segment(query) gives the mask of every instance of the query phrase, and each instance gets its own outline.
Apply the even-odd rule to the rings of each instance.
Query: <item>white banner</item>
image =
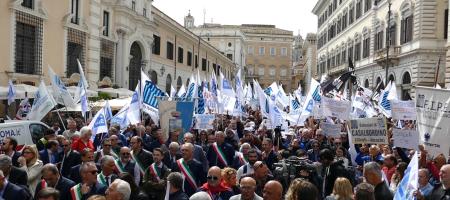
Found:
[[[388,136],[387,134],[385,118],[365,118],[363,119],[350,120],[350,131],[353,140],[353,144],[388,144]]]
[[[337,138],[340,137],[341,128],[341,124],[336,124],[324,123],[320,123],[320,128],[322,129],[323,133],[325,136]]]
[[[414,101],[397,101],[393,100],[395,101],[390,101],[390,102],[392,106],[392,117],[393,119],[404,120],[416,120],[416,116],[415,103]]]
[[[195,129],[213,129],[213,123],[215,119],[215,115],[211,114],[199,114],[195,115]]]
[[[416,89],[416,100],[417,122],[418,130],[420,134],[421,144],[424,144],[425,148],[431,155],[435,156],[441,153],[448,156],[450,147],[450,90],[438,89],[418,86]]]
[[[44,82],[42,80],[41,82],[38,91],[36,92],[34,100],[33,105],[30,112],[27,116],[28,120],[31,120],[40,121],[45,117],[47,113],[53,109],[57,104],[55,100],[53,98],[48,92]]]
[[[324,97],[322,97],[321,107],[324,116],[335,117],[339,119],[345,120],[349,120],[349,118],[351,110],[351,102],[349,101],[338,101],[330,98]]]
[[[393,129],[393,132],[394,146],[399,147],[418,150],[419,140],[419,132],[416,130],[407,130],[397,129]]]

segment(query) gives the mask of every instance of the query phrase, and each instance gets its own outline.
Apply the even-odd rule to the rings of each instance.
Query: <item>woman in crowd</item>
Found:
[[[352,200],[353,197],[352,186],[350,182],[347,178],[339,177],[341,178],[337,178],[334,184],[333,191],[333,193],[324,200]]]
[[[240,194],[240,190],[237,184],[237,172],[235,169],[228,167],[227,167],[223,169],[221,174],[222,174],[223,179],[224,183],[224,185],[230,187],[233,191],[234,194]]]
[[[316,186],[313,184],[301,178],[297,178],[292,181],[286,194],[285,200],[318,200],[319,198],[319,192]]]
[[[344,166],[345,166],[347,169],[349,165],[349,161],[347,157],[347,152],[345,148],[346,147],[340,146],[335,150],[336,158],[334,158],[338,161],[342,161]]]
[[[408,164],[404,162],[399,162],[398,164],[395,172],[391,179],[390,186],[390,190],[394,193],[396,192],[398,185],[401,181],[404,175],[404,173],[407,168]]]
[[[28,179],[27,182],[28,187],[33,197],[38,183],[40,182],[41,178],[41,171],[43,166],[43,162],[42,161],[38,159],[38,154],[39,156],[37,149],[33,146],[27,145],[23,148],[22,155],[22,156],[18,158],[18,161],[20,165],[20,168],[27,172]]]
[[[130,184],[131,192],[130,200],[145,200],[150,198],[141,190],[139,186],[135,184],[134,178],[131,174],[124,172],[126,173],[121,173],[119,176],[119,178],[129,183]]]

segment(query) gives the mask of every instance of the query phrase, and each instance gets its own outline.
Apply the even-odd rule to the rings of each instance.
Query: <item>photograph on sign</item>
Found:
[[[385,118],[366,118],[360,119],[350,120],[350,132],[352,136],[353,142],[355,144],[388,144],[388,138],[386,126]]]

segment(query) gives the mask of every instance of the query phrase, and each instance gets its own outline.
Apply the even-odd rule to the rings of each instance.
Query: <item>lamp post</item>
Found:
[[[385,86],[387,85],[389,80],[388,76],[389,64],[389,58],[390,40],[390,34],[391,30],[390,29],[391,11],[391,4],[392,6],[391,0],[388,0],[388,15],[387,30],[386,35],[387,33],[386,43],[386,59],[385,76]]]

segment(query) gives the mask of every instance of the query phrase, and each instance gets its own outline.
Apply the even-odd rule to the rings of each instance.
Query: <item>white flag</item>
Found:
[[[58,103],[67,107],[75,107],[75,103],[74,100],[62,81],[58,75],[54,72],[50,66],[48,68],[52,86],[53,94],[55,95],[53,95],[57,103]]]
[[[181,97],[185,95],[186,93],[186,89],[183,83],[182,85],[177,93],[176,97],[177,95],[177,97]]]
[[[130,124],[136,124],[141,122],[141,118],[140,113],[141,115],[140,105],[139,98],[140,100],[139,93],[139,81],[132,97],[130,105],[128,110],[127,117]]]
[[[235,97],[235,93],[234,92],[231,84],[222,73],[220,73],[221,81],[221,86],[220,84],[221,88],[220,87],[222,94],[223,95],[227,95],[231,97]]]
[[[9,85],[7,99],[8,97],[8,105],[10,105],[13,101],[14,103],[16,92],[15,88],[11,80],[9,80],[8,85]]]
[[[171,86],[170,92],[170,96],[171,98],[175,97],[177,92],[176,91],[174,87],[173,86],[172,84]]]
[[[92,138],[95,138],[96,134],[101,133],[107,133],[108,131],[108,129],[106,121],[105,112],[104,108],[103,108],[99,110],[91,121],[89,125],[88,126],[92,131]]]
[[[44,82],[42,80],[41,82],[38,91],[36,92],[34,101],[30,112],[27,116],[28,120],[33,120],[38,121],[42,120],[48,112],[52,110],[57,104],[55,100],[53,98],[48,92]]]

